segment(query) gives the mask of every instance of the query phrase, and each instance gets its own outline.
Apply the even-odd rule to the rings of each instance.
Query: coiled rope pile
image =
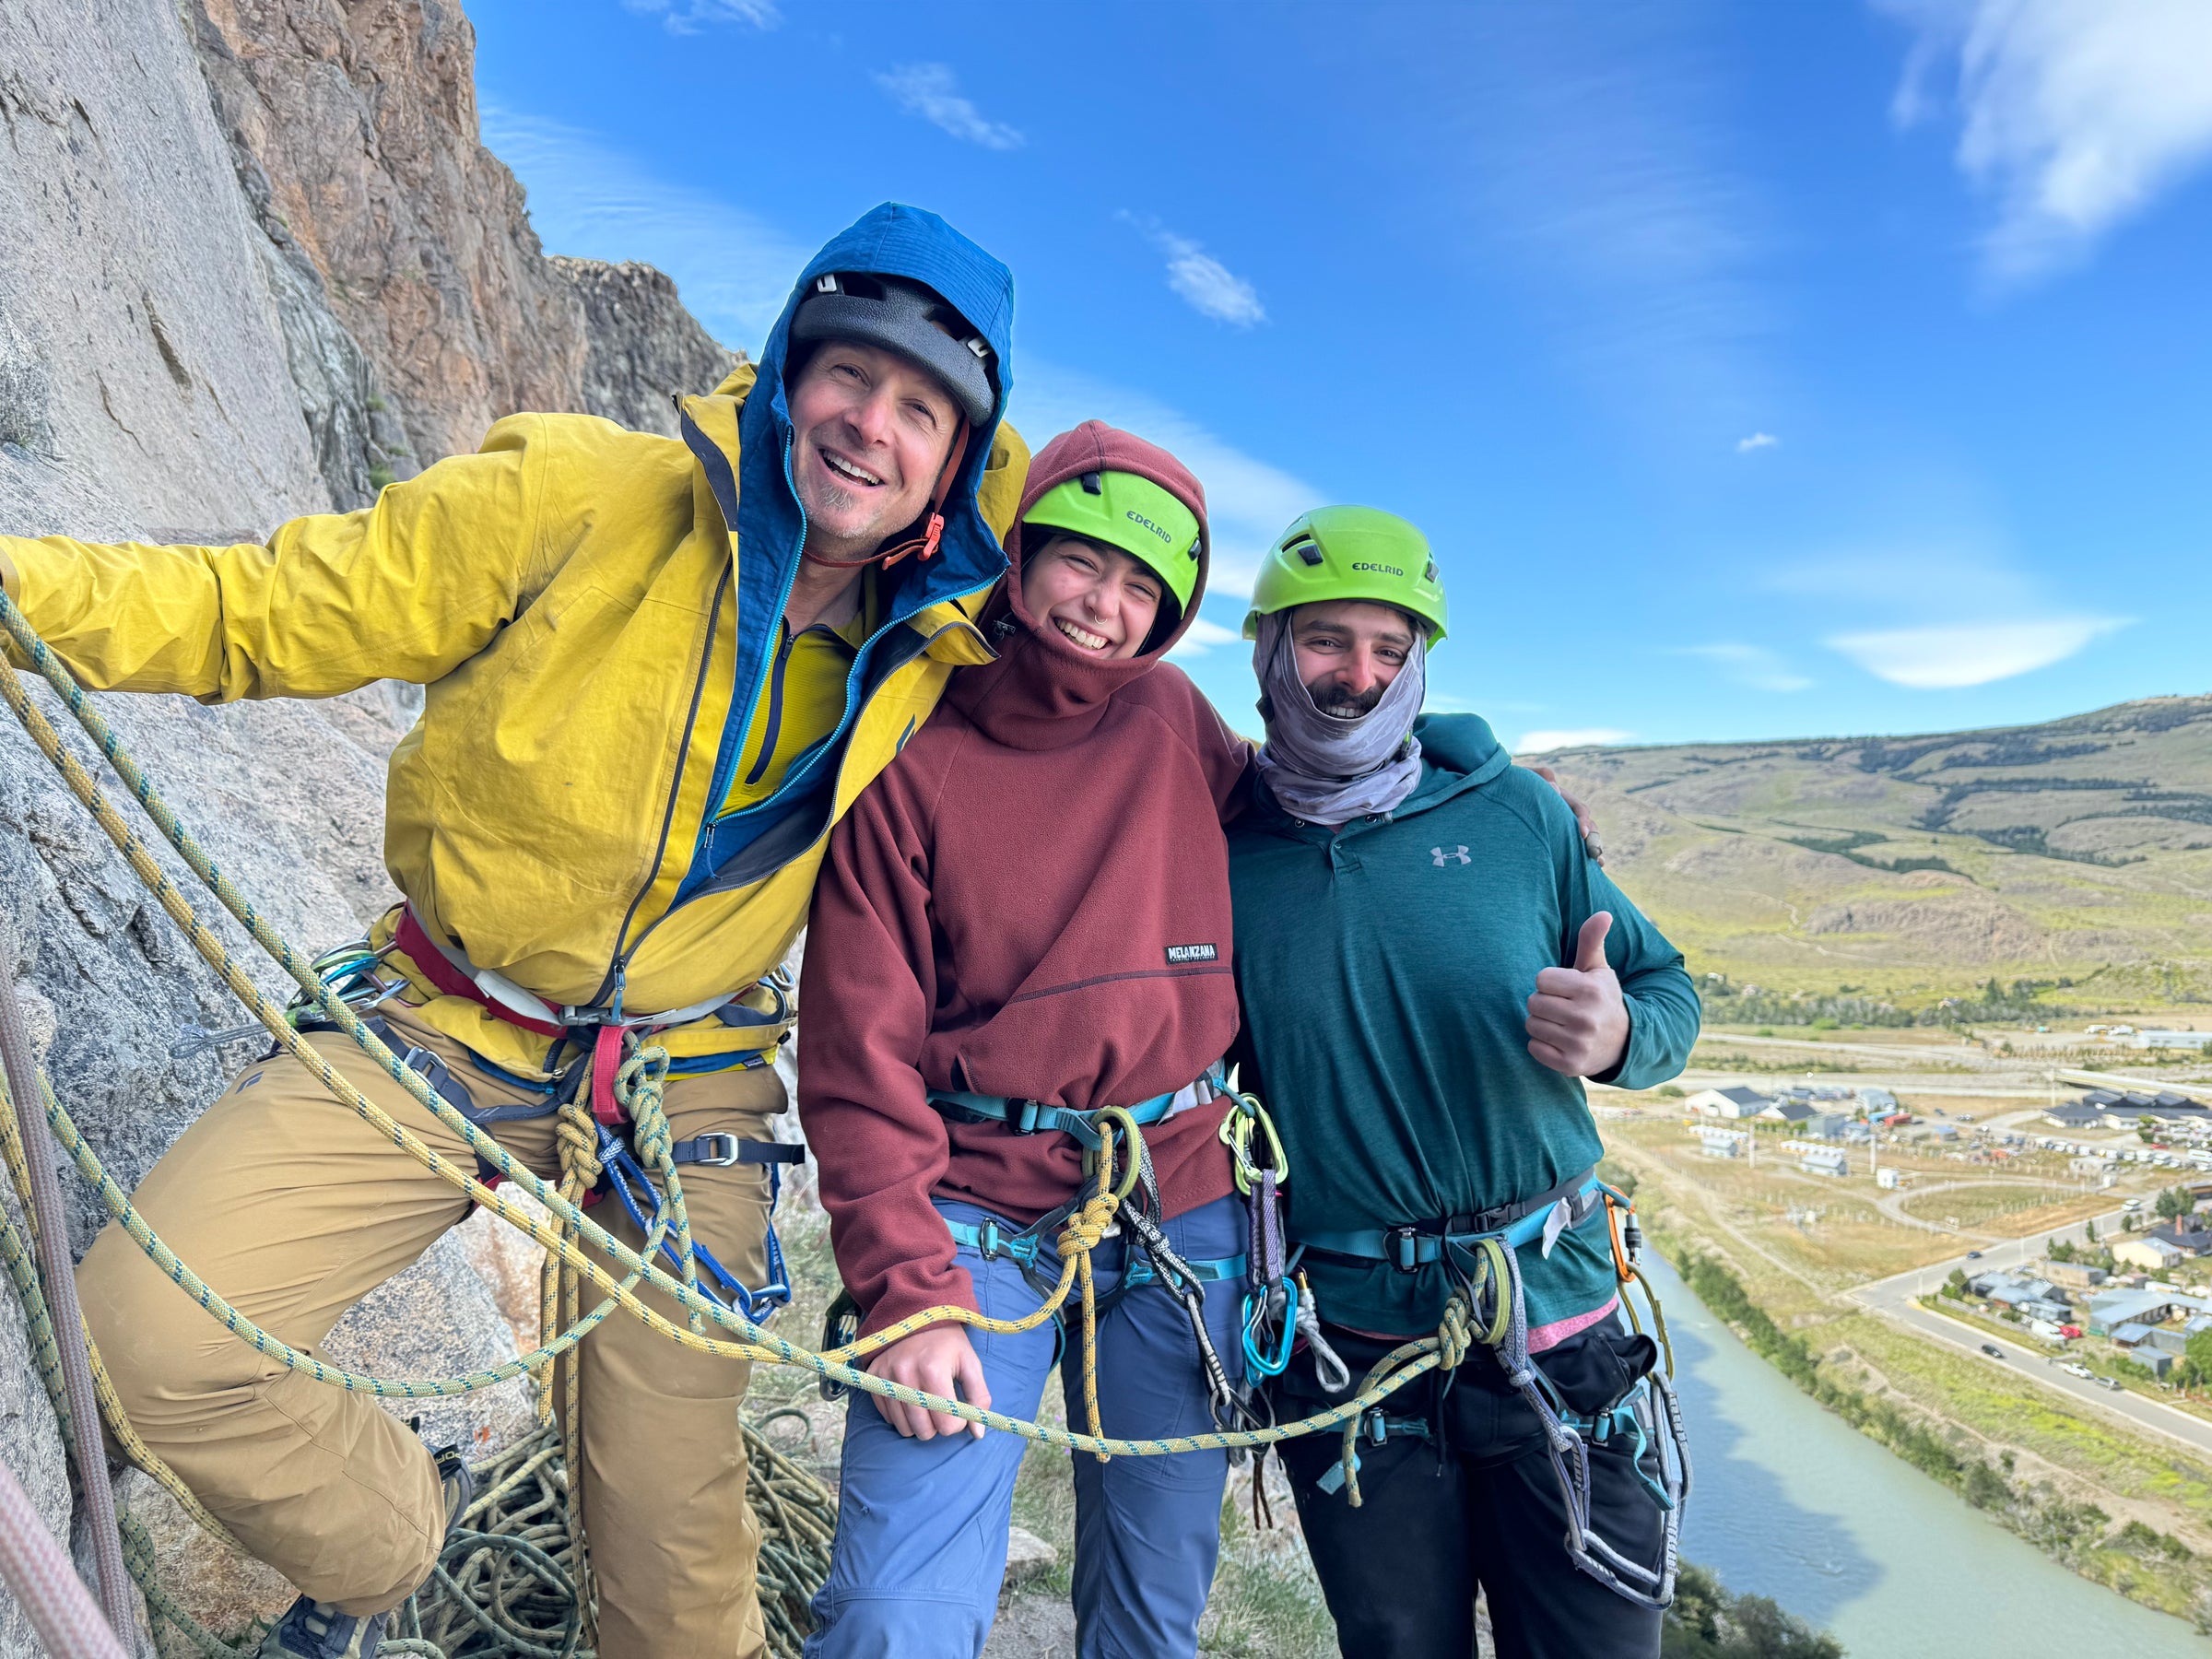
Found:
[[[40,1100],[55,1138],[125,1231],[212,1317],[259,1353],[330,1385],[402,1399],[464,1394],[532,1372],[543,1377],[618,1305],[674,1343],[722,1357],[804,1369],[817,1377],[1055,1446],[1106,1457],[1255,1447],[1347,1424],[1460,1349],[1456,1339],[1421,1338],[1385,1357],[1359,1393],[1312,1417],[1267,1428],[1131,1441],[1101,1435],[1093,1411],[1088,1434],[1017,1418],[878,1378],[861,1369],[869,1356],[928,1325],[953,1321],[995,1333],[1030,1330],[1056,1316],[1077,1282],[1089,1313],[1089,1251],[1127,1191],[1111,1192],[1112,1133],[1096,1187],[1061,1238],[1062,1277],[1053,1296],[1022,1321],[998,1321],[953,1305],[929,1309],[858,1341],[819,1353],[775,1335],[699,1291],[675,1169],[651,1149],[666,1136],[658,1068],[642,1051],[625,1082],[639,1140],[668,1192],[640,1252],[592,1222],[580,1206],[582,1168],[571,1162],[559,1185],[544,1181],[465,1119],[386,1046],[234,886],[184,827],[84,691],[5,594],[0,592],[0,628],[52,688],[142,810],[200,881],[299,986],[319,1018],[342,1031],[482,1161],[551,1213],[550,1224],[422,1141],[362,1093],[301,1035],[230,956],[39,709],[11,665],[0,654],[0,698],[194,947],[288,1053],[406,1154],[545,1247],[563,1286],[557,1333],[535,1350],[493,1369],[440,1380],[389,1379],[344,1371],[293,1347],[241,1313],[170,1251],[112,1178],[42,1077]],[[576,1594],[574,1578],[584,1576],[568,1481],[553,1475],[560,1494],[566,1559],[523,1535],[545,1523],[535,1497],[515,1512],[532,1518],[512,1531],[456,1539],[455,1550],[500,1551],[516,1562],[472,1580],[441,1565],[439,1589],[475,1608],[535,1606],[524,1578],[547,1589],[566,1583],[578,1633],[551,1642],[552,1626],[506,1632],[495,1615],[463,1612],[478,1636],[510,1644],[462,1651],[555,1656],[575,1652],[590,1619],[590,1594]],[[235,1543],[131,1430],[101,1373],[101,1411],[123,1450],[219,1538]],[[827,1510],[799,1492],[769,1500],[803,1532],[811,1532]],[[39,1282],[19,1239],[0,1245],[19,1294]],[[689,1326],[677,1324],[638,1296],[643,1281],[684,1309]],[[0,1089],[1,1136],[20,1150],[11,1100]],[[654,1261],[665,1237],[673,1242],[683,1277],[673,1277]],[[40,1365],[59,1355],[49,1318]],[[580,1311],[585,1280],[604,1298],[587,1312]],[[230,1652],[201,1631],[209,1659]],[[795,1585],[807,1569],[796,1562],[786,1570]],[[516,1478],[505,1488],[523,1495],[528,1483]],[[130,1547],[150,1562],[150,1545]]]

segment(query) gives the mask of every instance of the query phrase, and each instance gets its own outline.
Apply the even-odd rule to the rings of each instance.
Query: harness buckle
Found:
[[[1036,1100],[1025,1100],[1020,1104],[1018,1117],[1009,1117],[1008,1124],[1016,1133],[1024,1134],[1033,1133],[1037,1130],[1039,1115],[1042,1109]]]
[[[1001,1252],[1003,1241],[996,1219],[987,1218],[978,1229],[978,1251],[986,1261],[995,1259]]]
[[[1414,1225],[1406,1224],[1384,1230],[1390,1263],[1399,1273],[1411,1274],[1418,1272],[1420,1265],[1418,1245],[1419,1231]]]
[[[688,1161],[708,1167],[733,1167],[740,1161],[741,1141],[735,1134],[725,1132],[716,1132],[695,1137],[692,1145],[702,1147],[702,1155]],[[702,1143],[717,1143],[713,1155],[704,1155]]]

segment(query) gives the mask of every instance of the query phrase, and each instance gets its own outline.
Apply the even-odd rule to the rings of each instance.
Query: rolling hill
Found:
[[[1995,978],[2076,981],[2084,1002],[2212,1001],[2212,696],[2147,699],[2038,725],[1921,735],[1564,750],[1548,757],[1569,786],[1586,794],[1604,833],[1610,872],[1688,952],[1694,967],[1789,990],[1950,993]]]

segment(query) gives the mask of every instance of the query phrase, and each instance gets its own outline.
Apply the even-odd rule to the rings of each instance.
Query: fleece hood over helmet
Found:
[[[1204,596],[1211,557],[1204,488],[1182,464],[1159,446],[1092,419],[1053,440],[1033,459],[1016,524],[1005,538],[1006,579],[983,611],[983,634],[1000,653],[994,663],[957,675],[945,697],[996,741],[1025,749],[1060,747],[1086,737],[1117,691],[1149,674],[1191,626]],[[1050,529],[1026,531],[1021,520],[1053,488],[1088,474],[1116,471],[1135,474],[1170,491],[1198,520],[1197,574],[1189,600],[1169,627],[1156,629],[1135,657],[1100,661],[1079,652],[1052,627],[1030,613],[1020,592],[1026,535],[1036,547],[1050,539]]]

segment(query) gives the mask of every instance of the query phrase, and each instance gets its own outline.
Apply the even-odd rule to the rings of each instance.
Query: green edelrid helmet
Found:
[[[1445,637],[1446,598],[1427,539],[1417,527],[1396,515],[1367,507],[1334,506],[1300,514],[1279,536],[1261,567],[1242,631],[1247,641],[1257,637],[1259,617],[1310,603],[1352,599],[1393,606],[1427,622],[1429,646],[1432,647]]]
[[[1023,524],[1056,530],[1122,550],[1147,566],[1162,579],[1181,613],[1188,608],[1200,570],[1199,520],[1173,492],[1144,477],[1124,470],[1088,472],[1047,489],[1022,517]]]

